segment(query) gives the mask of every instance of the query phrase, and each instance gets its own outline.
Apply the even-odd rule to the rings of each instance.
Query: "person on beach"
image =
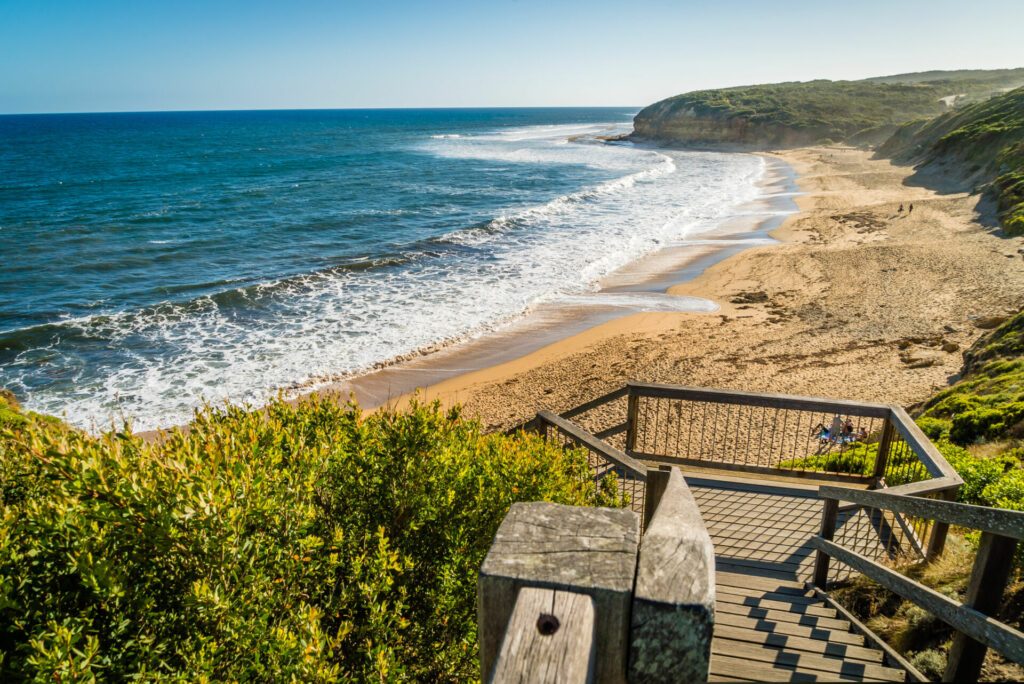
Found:
[[[829,443],[830,439],[830,435],[829,430],[825,427],[823,423],[819,422],[812,430],[812,435],[817,437],[821,446]]]
[[[842,436],[844,424],[841,416],[837,414],[833,418],[829,432],[832,443],[838,443],[842,440]]]
[[[904,206],[901,202],[900,206],[899,204],[898,213],[902,213],[904,210]]]
[[[908,216],[913,210],[913,204],[911,203],[908,208]]]

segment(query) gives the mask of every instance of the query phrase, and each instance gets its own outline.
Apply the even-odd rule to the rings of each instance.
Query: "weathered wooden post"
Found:
[[[1013,558],[1017,545],[1017,539],[997,535],[991,532],[983,532],[967,589],[964,605],[986,615],[991,615],[999,609],[1013,565]],[[978,681],[987,649],[986,645],[960,632],[955,632],[943,678],[943,682]]]
[[[838,517],[839,502],[837,499],[826,498],[823,502],[820,536],[827,541],[833,541]],[[830,559],[828,554],[819,549],[816,556],[813,583],[822,589],[826,589],[828,580]]]
[[[884,476],[890,453],[892,444],[895,434],[895,429],[893,425],[893,418],[890,416],[885,419],[883,430],[879,443],[875,465],[873,473],[874,486],[877,486]]]
[[[586,597],[592,602],[592,632],[590,646],[595,655],[584,680],[620,683],[626,680],[630,613],[640,534],[639,516],[631,510],[575,507],[546,503],[516,503],[509,511],[481,568],[478,586],[478,614],[481,673],[483,681],[508,681],[515,667],[522,673],[527,659],[536,659],[552,652],[545,638],[572,635],[561,643],[584,649],[587,627],[562,624],[548,635],[542,634],[536,607],[537,595],[530,591],[524,598],[520,590],[534,588],[552,591],[553,610],[586,622],[586,602],[565,594]],[[532,681],[568,681],[551,661],[530,671]],[[524,652],[539,640],[546,645],[543,651]],[[579,674],[580,670],[576,657],[568,668]],[[555,663],[568,662],[559,655]],[[514,681],[527,681],[515,674]],[[516,621],[511,620],[514,611],[519,615]],[[558,599],[566,603],[559,609]]]
[[[627,401],[627,408],[625,450],[627,454],[632,455],[636,446],[638,424],[639,395],[631,383],[627,383],[628,390]]]
[[[703,682],[708,676],[715,604],[714,550],[695,501],[679,470],[673,467],[665,474],[667,482],[641,541],[632,607],[628,677],[631,682]]]

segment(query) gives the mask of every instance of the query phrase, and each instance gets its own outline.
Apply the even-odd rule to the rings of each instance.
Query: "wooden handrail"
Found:
[[[860,490],[831,486],[821,486],[819,490],[819,497],[840,501],[850,501],[859,505],[887,510],[987,532],[1020,540],[1024,538],[1024,511],[1019,511],[972,505],[894,493],[890,490]]]
[[[861,417],[890,418],[892,408],[888,405],[813,397],[805,397],[780,394],[754,393],[730,390],[711,389],[687,386],[646,383],[630,381],[626,384],[629,392],[646,397],[682,399],[727,404],[737,404],[762,407],[836,413]]]
[[[967,606],[962,605],[940,593],[862,555],[816,535],[811,538],[811,547],[855,569],[884,587],[930,612],[958,631],[996,650],[1005,656],[1017,662],[1024,662],[1024,633]]]
[[[903,408],[891,405],[891,421],[901,436],[924,464],[932,478],[952,477],[962,481],[956,471],[927,437]]]
[[[642,481],[646,481],[647,466],[618,449],[608,444],[571,422],[549,411],[542,411],[537,414],[537,420],[541,421],[555,427],[592,451],[599,454],[610,462],[628,471],[633,478]]]

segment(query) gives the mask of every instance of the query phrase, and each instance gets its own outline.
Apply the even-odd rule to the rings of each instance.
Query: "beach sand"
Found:
[[[437,382],[420,391],[420,397],[462,404],[467,415],[479,418],[488,429],[510,428],[544,408],[561,412],[623,385],[628,380],[787,393],[913,405],[944,385],[961,370],[961,352],[999,318],[1019,309],[1024,293],[1024,240],[1003,238],[977,221],[977,196],[944,194],[904,183],[913,170],[873,158],[863,150],[830,147],[796,149],[775,154],[799,173],[799,211],[772,234],[780,243],[746,250],[715,263],[698,276],[670,289],[671,294],[709,298],[721,306],[715,313],[643,313],[610,320],[515,359]],[[913,214],[897,212],[900,203],[914,205]],[[408,395],[390,403],[408,402]]]

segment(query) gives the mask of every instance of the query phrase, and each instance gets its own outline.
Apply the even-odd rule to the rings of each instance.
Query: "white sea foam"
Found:
[[[613,177],[537,205],[511,207],[480,227],[453,229],[437,241],[441,256],[428,249],[410,249],[393,263],[369,269],[339,268],[205,297],[183,305],[167,304],[140,311],[63,321],[69,333],[98,337],[121,352],[121,362],[89,372],[103,381],[77,384],[71,395],[29,397],[30,408],[62,413],[79,425],[106,425],[112,413],[130,417],[143,429],[185,421],[202,399],[262,402],[274,389],[311,385],[443,342],[478,336],[503,325],[542,303],[557,302],[654,310],[711,311],[715,305],[705,300],[642,294],[593,294],[601,277],[658,248],[686,241],[737,213],[741,205],[757,196],[756,182],[763,174],[765,161],[752,155],[662,151],[568,139],[617,132],[612,125],[527,126],[480,135],[447,134],[426,139],[418,151],[442,157],[587,167],[608,172]],[[13,364],[34,364],[45,350],[33,349]],[[54,372],[76,373],[73,363],[62,369],[57,358]],[[173,350],[157,356],[146,352],[154,348]]]

